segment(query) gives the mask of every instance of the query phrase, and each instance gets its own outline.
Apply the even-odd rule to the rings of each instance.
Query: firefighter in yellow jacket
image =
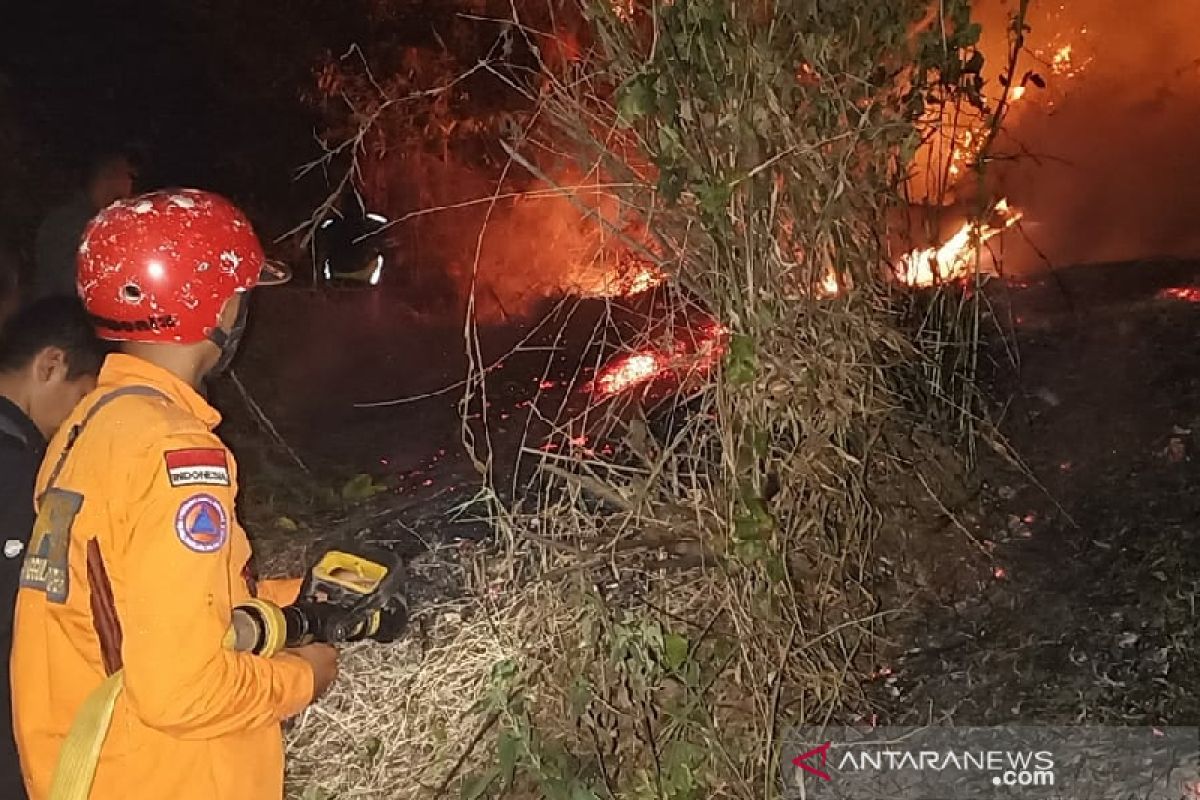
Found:
[[[245,324],[247,294],[267,268],[259,242],[243,214],[222,197],[191,189],[145,195],[111,205],[90,223],[79,251],[78,289],[101,337],[121,342],[121,352],[106,359],[95,391],[84,399],[51,443],[36,486],[38,517],[21,576],[12,657],[15,732],[31,800],[47,799],[62,744],[85,699],[119,669],[124,681],[99,758],[90,796],[96,800],[277,800],[282,797],[283,761],[280,722],[299,712],[325,690],[336,676],[336,653],[329,645],[315,644],[266,658],[223,648],[232,607],[257,591],[249,572],[250,545],[235,516],[236,463],[213,430],[221,418],[196,390],[204,377],[227,366]]]

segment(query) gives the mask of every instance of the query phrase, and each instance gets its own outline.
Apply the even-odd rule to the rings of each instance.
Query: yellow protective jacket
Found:
[[[232,456],[212,431],[221,417],[195,390],[169,372],[128,355],[111,355],[104,364],[96,391],[83,400],[51,443],[37,481],[38,519],[21,575],[11,660],[16,738],[31,800],[46,799],[61,745],[83,701],[111,672],[123,665],[125,682],[100,759],[91,796],[95,800],[279,800],[283,795],[283,754],[280,722],[304,709],[313,695],[313,674],[307,662],[285,653],[268,659],[222,648],[233,606],[251,596],[247,568],[252,549],[235,516],[236,466]],[[74,428],[102,397],[132,385],[157,391],[119,396],[100,408],[80,432],[52,485],[51,476]],[[120,631],[99,636],[106,603],[114,612]],[[103,591],[105,571],[112,595]]]

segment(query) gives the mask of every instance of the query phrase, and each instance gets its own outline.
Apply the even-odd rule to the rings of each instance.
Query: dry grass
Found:
[[[474,602],[421,611],[429,630],[422,641],[411,638],[392,646],[361,645],[344,654],[341,678],[329,696],[298,719],[289,737],[290,782],[301,787],[319,787],[327,796],[377,798],[430,796],[474,736],[480,723],[471,710],[485,690],[494,663],[522,655],[523,647],[517,636],[527,632],[536,609],[525,603],[489,619]]]

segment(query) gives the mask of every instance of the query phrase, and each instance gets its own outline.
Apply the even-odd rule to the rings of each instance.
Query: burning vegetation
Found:
[[[617,355],[605,364],[586,388],[601,398],[614,396],[640,387],[652,381],[668,378],[680,385],[692,384],[707,377],[720,361],[727,347],[728,329],[714,321],[708,320],[693,327],[689,326],[671,336],[672,341],[668,347],[650,346]]]
[[[623,0],[587,4],[592,27],[545,18],[519,4],[477,21],[494,36],[457,57],[399,56],[405,71],[323,77],[324,92],[354,97],[355,120],[376,123],[358,142],[363,189],[398,222],[395,237],[413,272],[441,279],[452,310],[469,312],[463,329],[471,370],[460,385],[464,444],[484,483],[482,511],[501,544],[470,564],[470,597],[431,620],[432,645],[413,655],[419,669],[386,667],[406,696],[428,698],[419,713],[388,721],[406,736],[381,735],[377,776],[391,786],[457,787],[468,796],[759,798],[775,755],[764,748],[783,720],[866,719],[858,685],[884,673],[870,658],[878,630],[875,588],[896,578],[874,555],[896,505],[939,520],[948,514],[939,492],[961,463],[945,442],[913,431],[964,431],[973,448],[982,410],[974,380],[979,293],[965,283],[991,268],[1003,235],[1056,217],[1025,171],[1043,154],[1022,151],[1024,134],[1043,132],[1111,73],[1092,43],[1101,21],[1074,7],[1024,20],[1006,3],[984,4],[981,29],[965,2],[896,2],[862,17],[851,4],[808,16],[787,3],[705,5]],[[592,370],[580,364],[571,381],[535,379],[540,392],[579,386],[584,402],[533,409],[543,427],[514,448],[511,495],[496,477],[503,452],[487,419],[491,374],[477,343],[499,324],[524,323],[550,301],[599,307]],[[348,794],[362,789],[310,757],[296,775]],[[657,384],[678,394],[668,425],[639,403]],[[472,82],[483,73],[511,91],[504,105]],[[990,584],[1015,577],[989,563],[970,576]],[[636,335],[612,334],[623,314],[643,318]],[[359,696],[349,690],[334,701],[354,710]],[[698,722],[679,709],[704,709]]]
[[[998,220],[993,223],[964,222],[956,232],[944,243],[936,247],[915,250],[902,257],[897,269],[897,277],[903,283],[910,286],[924,287],[955,280],[971,274],[975,270],[982,246],[990,239],[1000,234],[1020,221],[1023,215],[1010,207],[1006,199],[1001,199],[992,208],[989,216]]]
[[[756,796],[774,724],[757,710],[774,705],[784,717],[832,711],[847,673],[875,669],[843,654],[869,651],[873,625],[827,630],[827,621],[864,618],[874,601],[842,578],[868,574],[879,521],[871,510],[873,486],[908,479],[892,467],[915,455],[874,450],[884,428],[904,438],[917,424],[907,408],[952,415],[972,404],[954,388],[926,382],[925,359],[946,363],[954,354],[927,351],[898,325],[898,303],[919,302],[920,292],[896,292],[897,283],[938,291],[969,273],[981,247],[1020,218],[1007,204],[994,204],[986,221],[900,247],[884,233],[923,125],[912,105],[954,102],[978,35],[965,4],[948,1],[945,18],[928,17],[910,43],[904,35],[925,10],[924,0],[888,4],[889,13],[859,19],[850,7],[815,18],[784,2],[765,7],[654,2],[589,5],[590,22],[557,72],[537,60],[559,23],[543,17],[484,24],[496,38],[459,57],[460,78],[443,61],[395,58],[406,70],[325,77],[326,95],[351,97],[356,120],[374,120],[369,132],[348,131],[364,193],[396,224],[395,240],[414,270],[441,274],[452,288],[452,306],[468,310],[464,336],[474,367],[462,385],[463,440],[485,480],[496,475],[501,451],[488,418],[489,369],[477,344],[496,323],[520,321],[548,299],[606,308],[593,335],[600,348],[582,410],[566,401],[544,421],[557,438],[522,441],[508,474],[524,490],[511,500],[490,479],[483,513],[509,548],[480,562],[478,591],[503,638],[487,645],[462,640],[469,626],[440,629],[439,653],[487,651],[489,657],[436,668],[438,698],[407,728],[439,727],[446,742],[474,742],[465,758],[448,744],[391,776],[390,785],[480,786],[521,796],[635,797],[664,780],[677,797]],[[629,727],[642,714],[618,714],[602,729],[605,708],[624,708],[622,684],[654,720],[669,717],[662,682],[677,682],[683,702],[710,710],[713,723],[674,735],[655,723],[643,734]],[[659,382],[690,398],[669,421],[644,420],[636,398]],[[729,646],[750,677],[740,685],[717,663]],[[472,82],[479,72],[509,87],[508,105]],[[796,629],[827,636],[828,647],[796,647]],[[488,696],[482,737],[469,705],[481,690]],[[616,320],[641,318],[641,330],[609,337]],[[512,762],[508,773],[488,773],[492,750]],[[927,324],[948,327],[942,342],[969,342],[935,314]],[[853,23],[871,28],[849,42],[842,33]],[[702,742],[720,736],[727,759]],[[501,57],[531,65],[526,72],[503,66]],[[611,742],[612,752],[595,754],[595,741]],[[315,761],[297,775],[321,774]]]

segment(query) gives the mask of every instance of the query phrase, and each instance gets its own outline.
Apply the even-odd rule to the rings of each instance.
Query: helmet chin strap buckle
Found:
[[[229,368],[233,360],[245,330],[249,306],[248,298],[243,295],[234,323],[230,331],[226,331],[218,325],[206,334],[206,338],[217,346],[221,352],[217,362],[207,375],[211,377],[219,376]]]

